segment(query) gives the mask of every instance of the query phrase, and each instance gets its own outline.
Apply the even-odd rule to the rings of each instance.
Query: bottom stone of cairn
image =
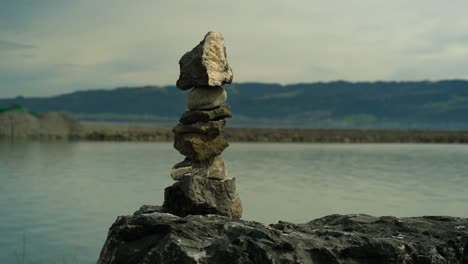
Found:
[[[215,214],[239,219],[242,214],[242,208],[240,198],[236,191],[235,178],[232,177],[219,180],[211,179],[205,177],[193,176],[191,177],[184,177],[171,186],[165,188],[165,200],[163,206],[164,211],[178,216]]]

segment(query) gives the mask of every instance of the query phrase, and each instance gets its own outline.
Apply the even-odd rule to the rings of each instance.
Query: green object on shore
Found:
[[[8,107],[4,108],[0,108],[0,114],[8,112],[14,112],[12,111],[21,112],[25,112],[37,117],[40,115],[24,106],[17,104],[13,104]]]

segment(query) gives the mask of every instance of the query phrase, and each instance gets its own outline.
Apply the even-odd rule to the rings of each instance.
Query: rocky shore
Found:
[[[106,243],[101,252],[98,264],[114,264],[118,263],[133,264],[153,263],[166,264],[235,264],[249,263],[256,264],[294,264],[299,263],[334,264],[355,264],[386,263],[419,264],[468,263],[468,219],[452,217],[410,217],[400,218],[388,216],[382,217],[375,217],[367,215],[332,215],[317,219],[304,224],[295,224],[283,222],[266,226],[256,222],[246,221],[215,215],[191,215],[180,217],[163,212],[159,206],[144,206],[131,216],[120,216],[110,229]]]

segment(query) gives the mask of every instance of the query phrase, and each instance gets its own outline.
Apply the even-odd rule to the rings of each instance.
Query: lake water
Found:
[[[0,263],[95,263],[109,228],[118,215],[131,214],[143,204],[162,204],[164,188],[173,183],[169,175],[172,165],[184,158],[168,143],[91,143],[84,142],[14,143],[2,142],[0,148]],[[228,165],[229,174],[235,177],[244,208],[244,219],[273,223],[282,220],[296,222],[305,222],[332,213],[365,213],[375,215],[415,216],[428,215],[446,215],[468,217],[468,145],[374,144],[252,144],[232,143],[223,155]]]

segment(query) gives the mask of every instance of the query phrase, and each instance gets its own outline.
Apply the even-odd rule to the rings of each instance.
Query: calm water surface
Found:
[[[131,214],[143,204],[162,204],[164,188],[172,183],[169,173],[172,165],[184,158],[167,143],[68,143],[64,142],[34,143],[0,143],[0,263],[26,263],[95,263],[106,236],[108,228],[118,215]],[[426,215],[447,215],[468,217],[468,145],[367,144],[247,144],[233,143],[225,152],[229,174],[237,178],[238,190],[243,201],[245,219],[271,223],[281,220],[296,222],[306,222],[315,218],[334,213],[365,213],[375,215],[415,216]]]

